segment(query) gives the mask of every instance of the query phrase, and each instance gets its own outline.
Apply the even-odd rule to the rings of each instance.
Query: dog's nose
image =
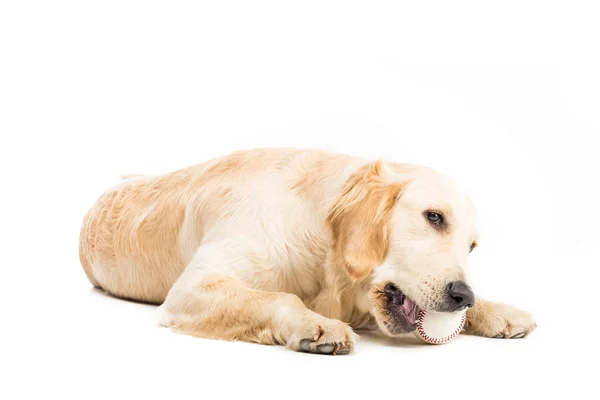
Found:
[[[474,294],[470,287],[463,281],[455,281],[448,284],[446,288],[447,298],[448,296],[448,307],[450,311],[455,311],[463,309],[468,307],[472,307],[475,303],[475,299]]]

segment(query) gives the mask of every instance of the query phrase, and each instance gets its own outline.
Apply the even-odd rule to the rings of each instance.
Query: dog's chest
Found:
[[[256,287],[266,290],[293,293],[304,299],[315,297],[320,290],[329,238],[324,222],[324,216],[309,203],[300,201],[292,194],[286,193],[285,195],[271,196],[262,196],[260,204],[253,204],[251,208],[257,218],[252,223],[251,253],[252,267],[251,275]]]
[[[311,215],[289,217],[281,224],[280,229],[265,233],[263,245],[265,250],[264,257],[265,263],[261,266],[270,269],[271,280],[264,282],[267,286],[273,286],[267,289],[293,293],[304,299],[308,299],[317,295],[321,288],[327,248],[327,234],[317,220]]]

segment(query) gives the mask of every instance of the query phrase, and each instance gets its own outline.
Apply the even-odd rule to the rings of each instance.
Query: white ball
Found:
[[[450,313],[437,312],[420,310],[417,319],[417,328],[414,333],[419,338],[425,342],[432,344],[441,344],[449,342],[461,332],[466,320],[466,310]]]

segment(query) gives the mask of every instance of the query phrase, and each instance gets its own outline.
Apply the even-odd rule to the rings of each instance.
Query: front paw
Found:
[[[347,354],[351,352],[358,337],[346,323],[339,321],[323,317],[315,320],[311,318],[300,324],[287,342],[287,347],[293,350],[312,353],[338,355]]]
[[[465,332],[481,336],[495,338],[509,338],[511,339],[522,338],[526,336],[537,327],[531,315],[526,312],[509,305],[497,303],[483,302],[477,302],[475,306],[467,311],[467,321],[465,325]]]

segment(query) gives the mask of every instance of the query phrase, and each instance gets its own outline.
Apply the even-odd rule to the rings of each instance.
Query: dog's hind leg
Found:
[[[270,292],[253,289],[236,277],[227,264],[233,260],[239,263],[246,262],[243,257],[231,254],[231,247],[215,243],[202,245],[189,265],[170,291],[164,303],[159,308],[160,324],[184,333],[200,337],[229,340],[238,340],[268,344],[280,344],[294,350],[327,354],[345,354],[351,351],[357,337],[348,325],[340,321],[327,318],[308,309],[297,295],[280,292]]]

